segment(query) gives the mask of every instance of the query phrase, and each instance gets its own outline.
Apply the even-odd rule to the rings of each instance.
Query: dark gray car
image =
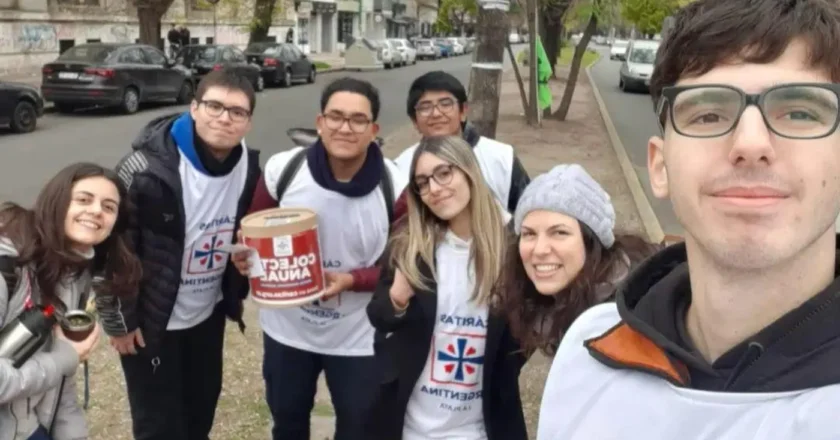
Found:
[[[53,102],[59,112],[71,112],[80,107],[103,106],[117,107],[126,114],[137,112],[141,103],[156,101],[174,101],[183,104],[191,102],[195,84],[189,70],[168,59],[163,52],[152,46],[137,44],[120,44],[92,43],[72,47],[60,55],[57,60],[43,66],[41,91],[45,101]]]

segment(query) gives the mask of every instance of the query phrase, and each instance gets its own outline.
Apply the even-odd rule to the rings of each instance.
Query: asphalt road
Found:
[[[609,60],[608,48],[600,48],[602,59],[591,68],[591,75],[597,86],[624,147],[629,157],[638,178],[665,234],[682,234],[683,230],[676,218],[670,201],[655,198],[651,192],[647,167],[647,145],[650,137],[659,134],[659,129],[655,118],[652,100],[647,93],[624,93],[618,87],[621,62]]]
[[[0,131],[0,201],[13,201],[27,205],[33,202],[44,182],[67,164],[77,161],[92,161],[107,166],[114,166],[120,158],[129,151],[131,142],[146,123],[157,116],[186,110],[186,106],[165,105],[144,109],[133,115],[115,115],[106,111],[96,110],[68,115],[49,114],[40,119],[37,130],[30,134],[16,135]],[[291,148],[292,144],[286,134],[287,129],[295,127],[313,127],[319,104],[321,90],[330,80],[346,75],[371,81],[379,90],[382,103],[379,120],[382,135],[387,136],[396,130],[407,127],[406,104],[407,92],[411,82],[421,74],[434,70],[444,70],[458,77],[464,84],[468,85],[471,55],[435,61],[420,61],[415,65],[396,69],[367,72],[336,72],[320,75],[313,85],[299,85],[286,89],[268,89],[258,95],[252,132],[245,138],[249,145],[262,151],[263,164],[274,153]]]

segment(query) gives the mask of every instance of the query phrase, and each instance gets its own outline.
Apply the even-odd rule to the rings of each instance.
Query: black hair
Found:
[[[344,77],[335,80],[326,86],[321,94],[320,106],[322,113],[326,108],[327,104],[334,93],[343,92],[348,92],[358,94],[367,98],[370,104],[372,115],[372,120],[377,122],[381,104],[378,89],[369,82],[349,77]]]
[[[207,91],[212,87],[219,87],[242,92],[247,96],[250,104],[250,111],[253,112],[256,105],[256,96],[253,86],[247,77],[238,74],[234,71],[224,67],[223,69],[211,72],[202,78],[198,85],[195,95],[195,101],[200,102]]]
[[[462,110],[467,101],[467,92],[463,84],[456,78],[452,75],[443,71],[433,71],[422,75],[414,80],[410,87],[407,102],[407,114],[412,120],[416,120],[416,111],[415,107],[422,97],[424,93],[431,91],[438,91],[449,92],[455,97],[458,102],[460,111]]]

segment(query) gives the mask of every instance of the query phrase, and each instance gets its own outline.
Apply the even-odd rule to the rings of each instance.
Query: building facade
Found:
[[[93,42],[139,42],[139,27],[135,10],[124,0],[0,0],[0,76],[12,76],[38,73],[43,64],[53,61],[63,51],[75,45]],[[184,25],[189,29],[192,44],[208,43],[231,44],[244,48],[250,38],[247,25],[253,13],[253,0],[239,1],[223,1],[216,6],[214,27],[214,7],[202,0],[175,0],[162,19],[160,40],[165,42],[167,33],[172,25]],[[284,41],[288,29],[294,29],[296,23],[293,5],[289,2],[288,7],[282,6],[269,31],[269,38]]]

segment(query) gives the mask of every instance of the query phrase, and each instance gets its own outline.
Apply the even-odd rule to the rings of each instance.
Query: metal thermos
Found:
[[[19,368],[45,343],[57,321],[52,304],[45,307],[29,307],[15,319],[6,325],[0,332],[0,358],[10,359],[15,368]]]

